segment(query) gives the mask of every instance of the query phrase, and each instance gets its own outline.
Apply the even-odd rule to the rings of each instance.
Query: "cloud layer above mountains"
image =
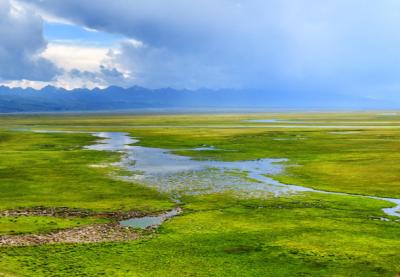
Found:
[[[400,87],[400,2],[393,0],[372,1],[356,0],[352,1],[340,0],[191,0],[148,0],[144,1],[134,0],[13,0],[22,9],[34,9],[35,13],[20,11],[23,15],[12,16],[7,0],[0,0],[0,8],[3,20],[0,26],[0,34],[14,40],[0,40],[0,66],[15,64],[15,69],[0,70],[0,76],[4,79],[23,78],[33,80],[49,80],[57,74],[71,81],[75,78],[86,78],[103,85],[113,84],[126,86],[135,84],[152,87],[170,86],[195,88],[200,87],[254,87],[272,90],[279,87],[326,90],[338,90],[350,93],[367,94],[377,98],[382,94],[395,94]],[[70,69],[60,73],[52,63],[39,55],[46,47],[41,30],[41,20],[38,15],[97,31],[122,35],[125,39],[108,48],[98,60],[98,67],[89,74],[87,69],[77,68],[71,73]],[[9,24],[17,26],[18,32],[7,33]]]

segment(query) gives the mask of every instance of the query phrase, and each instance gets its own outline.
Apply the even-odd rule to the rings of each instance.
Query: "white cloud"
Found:
[[[52,80],[44,82],[42,81],[34,81],[25,79],[8,81],[3,81],[2,84],[12,87],[30,87],[38,89],[45,87],[47,85],[51,85],[68,89],[72,89],[84,87],[87,88],[93,88],[98,87],[103,88],[112,84],[126,87],[134,84],[129,71],[124,69],[124,67],[115,60],[113,56],[121,51],[118,45],[114,48],[100,47],[82,44],[76,44],[76,41],[63,41],[65,42],[49,43],[47,49],[40,55],[44,58],[50,61],[62,69],[62,73]],[[129,41],[128,43],[137,47],[140,43],[136,41]]]
[[[4,85],[13,88],[19,87],[22,88],[29,88],[40,89],[48,85],[50,83],[46,82],[38,81],[34,81],[22,79],[22,80],[3,81],[1,85]]]
[[[43,57],[52,61],[58,65],[66,70],[78,69],[84,71],[97,71],[107,57],[108,51],[109,53],[109,48],[103,47],[97,47],[84,45],[80,45],[68,43],[64,42],[64,44],[56,43],[50,43],[47,48],[42,54]]]

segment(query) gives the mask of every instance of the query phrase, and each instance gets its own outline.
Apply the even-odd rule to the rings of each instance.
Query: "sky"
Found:
[[[214,88],[263,89],[268,92],[284,88],[301,91],[312,90],[321,93],[337,92],[376,98],[400,99],[400,1],[396,0],[213,0],[36,0],[0,0],[0,83],[12,86],[25,86],[42,87],[49,84],[70,89],[80,87],[105,87],[113,85],[125,87],[137,85],[152,88],[166,87],[196,89],[201,88]]]

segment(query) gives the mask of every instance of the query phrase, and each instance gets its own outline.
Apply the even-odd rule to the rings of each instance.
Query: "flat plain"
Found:
[[[119,220],[133,214],[137,216],[161,214],[179,205],[183,212],[167,220],[158,228],[127,230],[136,234],[135,239],[111,239],[96,241],[45,243],[40,242],[29,245],[0,245],[0,276],[291,276],[395,276],[400,270],[400,222],[397,217],[385,214],[383,209],[394,206],[392,202],[364,197],[400,198],[400,115],[395,112],[309,113],[149,115],[114,114],[14,115],[0,116],[0,239],[50,234],[70,229],[98,225],[116,224]],[[270,177],[282,183],[331,192],[347,193],[352,195],[340,195],[313,192],[293,193],[271,196],[243,195],[231,190],[223,190],[210,193],[183,193],[178,202],[169,194],[137,181],[127,180],[121,177],[131,174],[116,164],[124,154],[119,152],[89,150],[84,147],[95,143],[99,139],[87,132],[123,132],[139,140],[134,144],[143,147],[160,148],[177,155],[201,161],[253,161],[263,159],[285,159],[283,171]],[[71,132],[33,132],[38,130]],[[238,176],[247,172],[236,172]]]

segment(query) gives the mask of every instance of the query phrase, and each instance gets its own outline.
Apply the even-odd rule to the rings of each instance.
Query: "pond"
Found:
[[[129,220],[119,221],[122,226],[140,229],[145,229],[151,227],[157,227],[161,225],[164,221],[177,215],[181,212],[181,209],[177,208],[170,211],[169,212],[156,216],[149,216],[137,218],[127,219]]]

